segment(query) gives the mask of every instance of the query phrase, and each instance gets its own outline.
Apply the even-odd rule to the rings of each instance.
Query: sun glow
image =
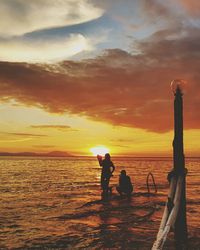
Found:
[[[92,148],[91,147],[90,152],[92,152],[94,156],[99,155],[105,155],[105,154],[110,152],[110,151],[107,147],[103,146],[97,146]]]

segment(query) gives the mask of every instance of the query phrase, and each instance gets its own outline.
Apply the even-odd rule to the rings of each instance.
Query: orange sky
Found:
[[[142,129],[112,125],[104,122],[94,121],[87,118],[74,115],[60,114],[53,114],[46,112],[41,109],[32,107],[26,107],[22,105],[17,105],[13,102],[13,103],[1,105],[0,114],[3,119],[1,123],[1,151],[14,152],[32,151],[33,152],[48,152],[58,150],[69,152],[75,155],[91,155],[90,149],[98,145],[104,145],[110,149],[110,153],[114,155],[147,156],[172,156],[172,149],[173,131],[162,133],[153,132]],[[199,143],[196,139],[200,134],[199,130],[185,130],[185,147],[186,155],[191,156],[198,156],[199,148]]]
[[[107,146],[113,155],[152,156],[172,156],[173,126],[173,95],[170,89],[170,83],[173,79],[180,78],[185,79],[188,83],[184,97],[184,125],[185,153],[189,156],[199,156],[200,148],[200,115],[199,111],[200,101],[200,77],[199,62],[200,16],[196,9],[199,4],[198,1],[177,0],[170,4],[155,0],[150,3],[144,0],[138,1],[95,1],[61,1],[59,6],[51,1],[33,1],[34,8],[25,0],[9,2],[3,1],[0,6],[6,10],[0,30],[0,151],[17,152],[27,151],[46,152],[57,150],[65,151],[77,155],[91,155],[90,148],[100,145]],[[19,17],[23,14],[24,18],[23,23]],[[17,3],[19,8],[15,8]]]

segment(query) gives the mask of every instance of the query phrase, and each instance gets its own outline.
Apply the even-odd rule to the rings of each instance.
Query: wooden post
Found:
[[[183,175],[183,183],[179,210],[175,224],[175,232],[174,230],[175,244],[176,250],[180,250],[187,249],[187,231],[186,210],[186,195],[185,166],[184,152],[183,145],[183,104],[182,95],[183,95],[179,86],[178,84],[175,92],[174,109],[174,135],[173,148],[174,168],[174,172],[175,172],[177,176],[182,175]]]

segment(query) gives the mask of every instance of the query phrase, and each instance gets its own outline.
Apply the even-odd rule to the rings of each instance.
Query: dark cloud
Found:
[[[113,144],[112,146],[122,148],[130,148],[130,146],[126,145]]]
[[[0,133],[4,135],[8,135],[20,137],[28,136],[31,137],[47,137],[47,135],[41,134],[26,133],[19,133],[5,132],[0,132]]]
[[[47,129],[49,128],[52,129],[50,128],[55,129],[71,129],[71,127],[66,125],[32,125],[31,128],[37,128],[44,129],[48,128]]]
[[[52,145],[33,145],[33,147],[38,148],[54,148],[56,146]]]
[[[136,44],[139,52],[137,56],[118,49],[107,50],[101,55],[93,59],[80,61],[67,61],[63,62],[58,65],[35,65],[19,63],[0,63],[0,95],[3,102],[9,99],[14,99],[19,102],[40,107],[50,112],[61,113],[67,112],[88,117],[94,120],[100,120],[108,122],[115,125],[121,125],[144,129],[157,132],[166,132],[173,128],[173,96],[170,90],[170,83],[173,79],[180,78],[186,79],[189,83],[187,93],[184,97],[184,105],[185,129],[195,129],[199,128],[200,116],[198,109],[200,102],[200,87],[199,83],[200,79],[200,70],[199,66],[200,52],[200,46],[198,42],[200,38],[200,33],[199,29],[190,28],[186,29],[177,29],[175,26],[174,29],[159,31],[147,39]]]
[[[54,129],[66,132],[67,131],[78,131],[74,129],[67,125],[33,125],[29,127],[32,127],[30,128],[43,129]]]

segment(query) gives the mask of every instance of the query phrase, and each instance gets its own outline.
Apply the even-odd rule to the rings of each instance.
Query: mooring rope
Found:
[[[150,172],[149,172],[146,179],[146,183],[148,191],[148,193],[150,193],[149,182],[149,177],[151,176],[155,191],[156,194],[157,192],[157,188],[153,174]]]
[[[153,245],[152,250],[162,250],[168,234],[170,230],[170,228],[174,226],[178,212],[180,204],[181,195],[182,189],[183,175],[180,175],[177,180],[177,177],[173,176],[170,182],[170,187],[168,196],[168,200],[166,203],[165,208],[161,222],[157,236],[156,240]]]

